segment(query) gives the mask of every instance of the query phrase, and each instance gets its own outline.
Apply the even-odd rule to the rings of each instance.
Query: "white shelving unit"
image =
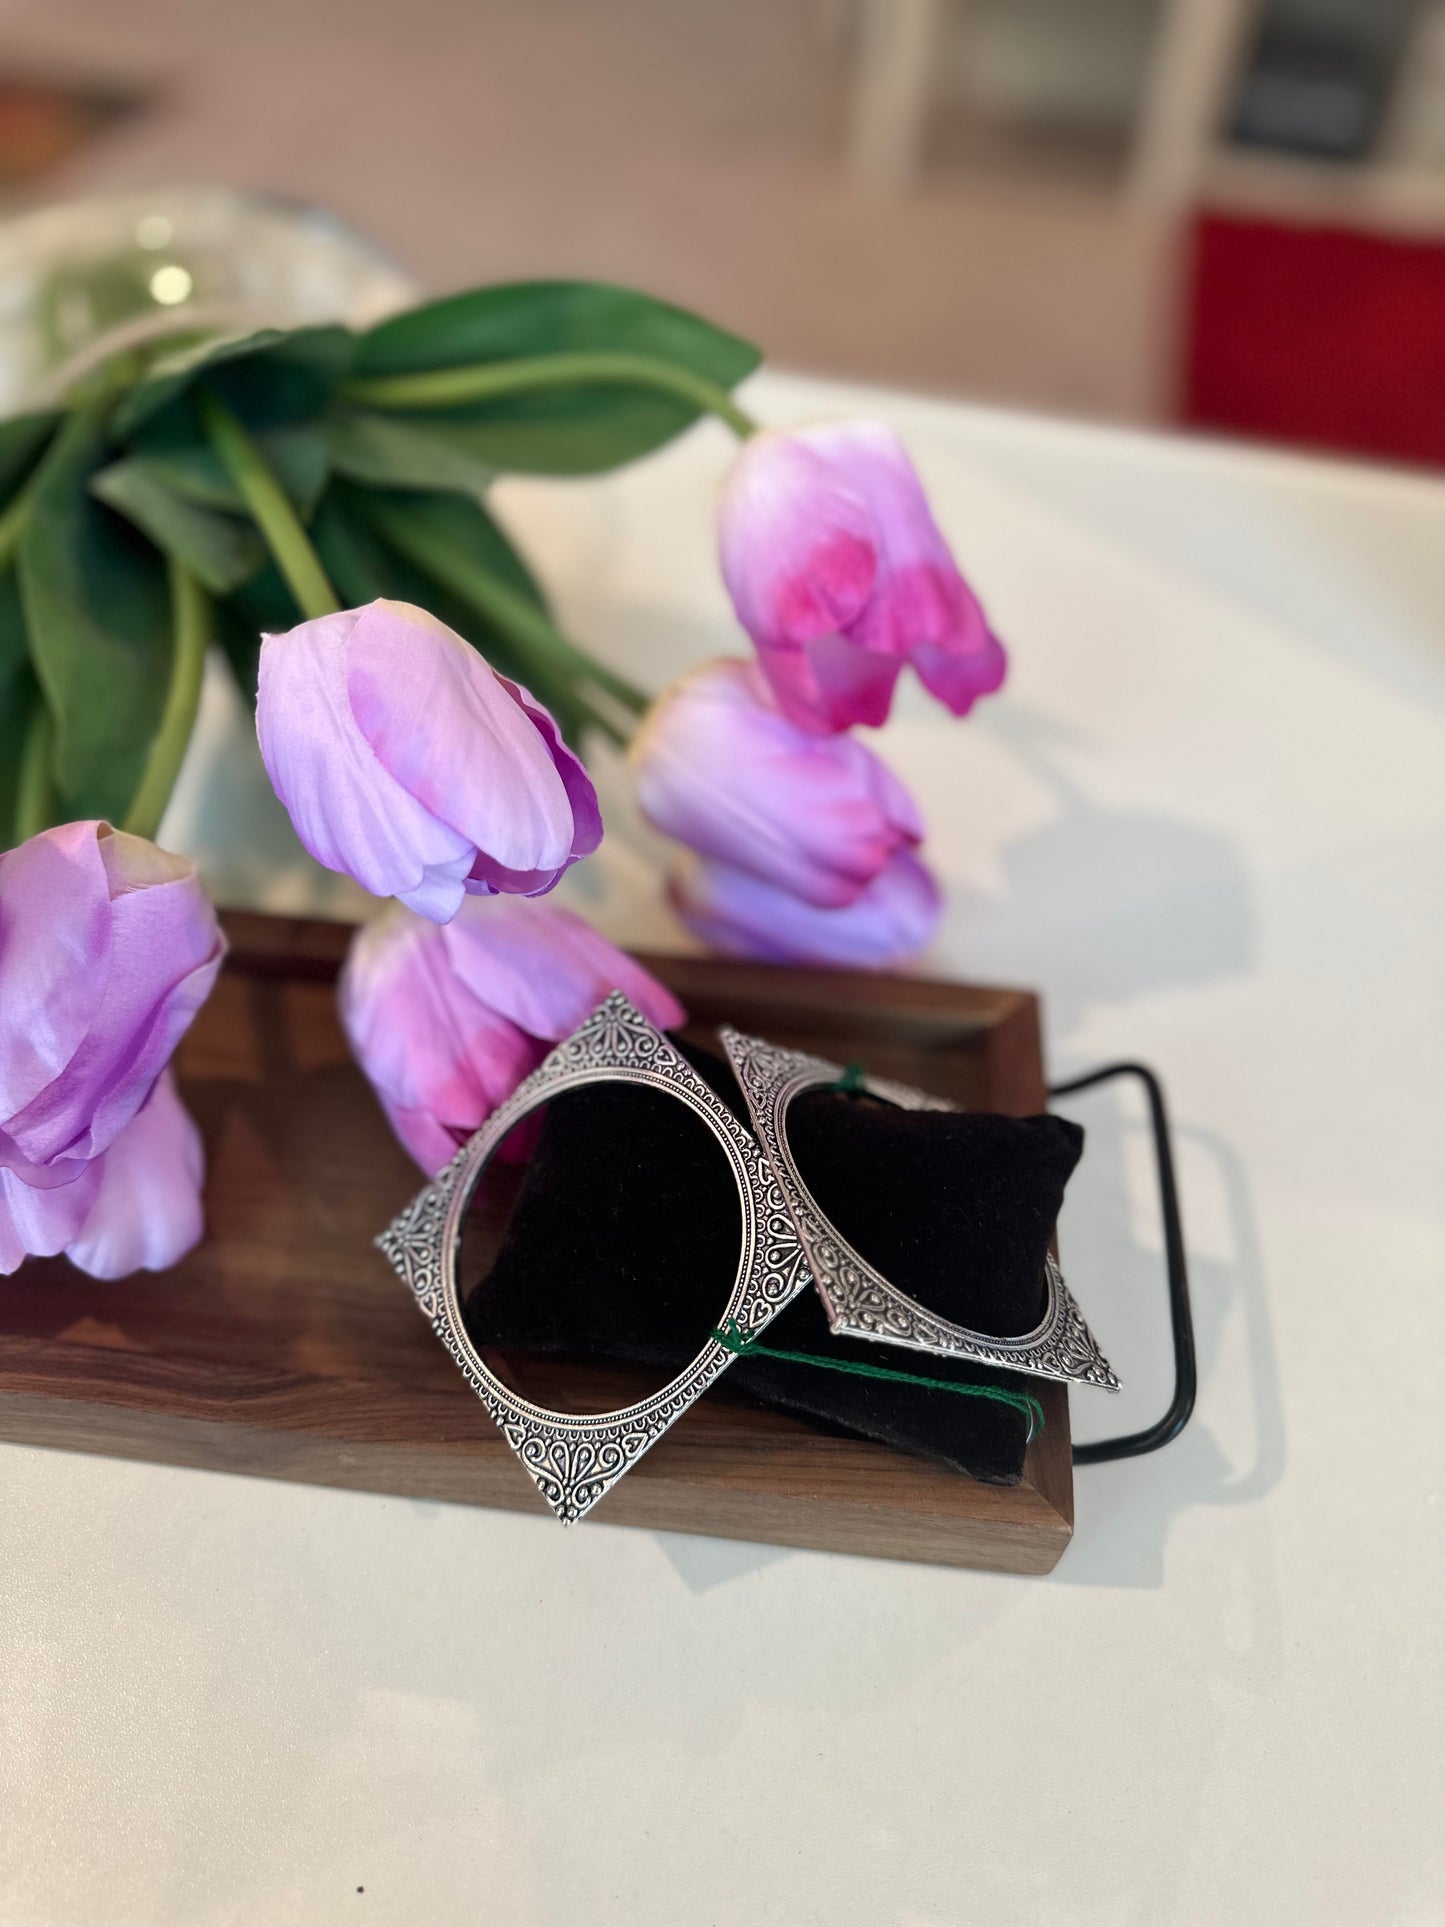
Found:
[[[899,193],[920,181],[929,123],[949,101],[1005,117],[1020,100],[1008,98],[1010,77],[1029,74],[1033,108],[1081,126],[1124,99],[1118,191],[1136,204],[1168,213],[1204,203],[1281,216],[1418,232],[1445,231],[1445,0],[1420,8],[1374,157],[1359,163],[1318,160],[1232,145],[1225,135],[1231,97],[1259,10],[1259,0],[1077,0],[1066,8],[1048,0],[987,4],[982,0],[857,0],[845,17],[854,52],[848,157],[856,177],[877,194]]]

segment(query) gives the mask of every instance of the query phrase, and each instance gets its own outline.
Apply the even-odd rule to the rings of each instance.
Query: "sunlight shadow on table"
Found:
[[[1156,1587],[1164,1582],[1166,1548],[1171,1524],[1192,1506],[1243,1506],[1266,1496],[1284,1475],[1287,1447],[1280,1377],[1253,1204],[1247,1178],[1232,1146],[1213,1133],[1186,1126],[1175,1130],[1175,1151],[1182,1164],[1192,1151],[1207,1159],[1221,1190],[1229,1233],[1225,1255],[1193,1256],[1189,1270],[1201,1389],[1194,1416],[1181,1436],[1152,1455],[1079,1468],[1076,1473],[1076,1533],[1054,1579],[1069,1584]],[[1124,1338],[1119,1355],[1132,1351],[1124,1321],[1138,1319],[1162,1362],[1169,1357],[1162,1254],[1121,1239],[1116,1214],[1107,1249],[1125,1258],[1110,1279],[1089,1277],[1089,1265],[1074,1268],[1074,1281],[1107,1345],[1112,1328]],[[1242,1472],[1211,1426],[1210,1388],[1230,1320],[1235,1319],[1247,1362],[1251,1429],[1248,1463]],[[1123,1138],[1116,1116],[1111,1126],[1090,1119],[1089,1175],[1094,1187],[1102,1180],[1117,1201],[1123,1187]],[[1158,1411],[1168,1400],[1168,1374],[1157,1365],[1147,1374]],[[1125,1426],[1090,1426],[1089,1435],[1132,1428],[1132,1416]]]
[[[943,948],[948,955],[967,958],[970,976],[1033,984],[1044,991],[1047,1032],[1056,1043],[1076,1030],[1093,1006],[1120,1006],[1161,990],[1245,974],[1258,962],[1257,916],[1248,865],[1235,841],[1220,830],[1187,816],[1097,802],[1066,765],[1071,749],[1085,755],[1089,746],[1032,709],[1016,703],[1011,714],[990,716],[987,729],[1052,797],[1057,808],[1044,823],[1004,843],[993,854],[1001,885],[987,892],[952,883]]]

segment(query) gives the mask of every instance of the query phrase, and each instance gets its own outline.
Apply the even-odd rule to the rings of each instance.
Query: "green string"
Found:
[[[839,1080],[818,1088],[849,1094],[866,1094],[867,1074],[864,1066],[859,1061],[848,1064]]]
[[[810,1365],[849,1375],[920,1386],[924,1388],[991,1400],[1021,1412],[1030,1420],[1030,1438],[1044,1430],[1045,1420],[1041,1403],[1033,1395],[1000,1386],[958,1383],[851,1361],[767,1347],[748,1337],[733,1319],[712,1330],[712,1338],[735,1357],[757,1356]]]

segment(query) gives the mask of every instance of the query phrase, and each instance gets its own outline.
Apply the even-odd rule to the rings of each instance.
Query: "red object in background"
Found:
[[[145,98],[135,90],[109,84],[82,85],[28,78],[3,69],[0,73],[0,187],[29,183],[57,170],[97,131],[142,106]]]
[[[1205,214],[1196,222],[1182,415],[1187,423],[1261,438],[1445,467],[1445,245],[1336,229],[1295,226]]]

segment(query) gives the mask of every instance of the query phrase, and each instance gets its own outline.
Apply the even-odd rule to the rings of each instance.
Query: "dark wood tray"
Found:
[[[85,1278],[62,1260],[31,1262],[0,1286],[0,1438],[37,1445],[536,1512],[544,1503],[370,1240],[420,1185],[350,1058],[335,1014],[333,984],[350,932],[340,925],[230,914],[228,966],[180,1052],[180,1079],[208,1146],[208,1239],[179,1269],[108,1285]],[[697,1403],[592,1514],[599,1521],[1025,1573],[1050,1571],[1073,1530],[1070,1442],[1065,1388],[1037,1380],[1048,1418],[1017,1487],[988,1486],[873,1444],[822,1435],[796,1419],[755,1409],[719,1388]],[[1045,1107],[1036,1001],[1023,991],[651,956],[644,960],[686,1004],[700,1039],[721,1020],[997,1111],[1023,1115]],[[526,1360],[528,1393],[559,1408],[604,1410],[653,1388],[628,1369]]]

